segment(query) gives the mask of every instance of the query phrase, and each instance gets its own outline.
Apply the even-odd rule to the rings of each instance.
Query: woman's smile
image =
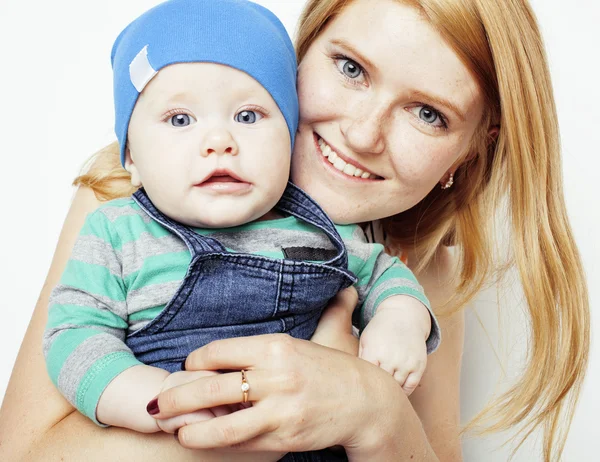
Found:
[[[336,170],[335,174],[341,172],[347,179],[356,180],[367,180],[382,179],[382,178],[368,170],[367,168],[345,155],[341,153],[330,145],[322,138],[318,134],[314,133],[316,148],[322,159],[325,163],[329,163]]]

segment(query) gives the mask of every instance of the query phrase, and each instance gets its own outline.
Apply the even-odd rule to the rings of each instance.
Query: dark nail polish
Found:
[[[160,412],[158,404],[158,399],[156,398],[149,402],[146,409],[147,409],[148,414],[152,415],[156,415]]]

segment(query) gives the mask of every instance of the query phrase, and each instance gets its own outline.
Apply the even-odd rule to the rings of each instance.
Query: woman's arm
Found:
[[[442,341],[438,350],[429,356],[426,370],[420,384],[410,397],[411,403],[419,417],[427,435],[428,440],[439,459],[445,462],[462,462],[460,430],[460,377],[464,338],[464,313],[462,310],[450,316],[437,315],[442,334]],[[434,311],[445,304],[455,292],[451,280],[454,268],[450,251],[446,248],[441,248],[429,267],[416,275],[431,303]]]
[[[191,460],[213,461],[231,460],[230,456],[212,452],[187,450],[177,444],[171,435],[145,435],[117,428],[102,429],[77,412],[59,393],[49,379],[42,352],[42,336],[47,319],[48,300],[52,288],[58,283],[86,215],[100,205],[90,188],[79,188],[66,218],[46,281],[40,295],[18,355],[0,412],[0,460],[13,461],[25,460],[30,461],[62,460],[69,461],[106,461],[108,453],[115,454],[127,461],[172,460],[182,461]],[[256,453],[236,456],[236,460],[270,460],[267,456]]]

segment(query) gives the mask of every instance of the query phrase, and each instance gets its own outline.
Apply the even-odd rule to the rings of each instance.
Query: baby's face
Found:
[[[273,208],[285,189],[289,175],[291,149],[289,132],[284,118],[270,94],[256,81],[245,73],[227,66],[209,63],[185,63],[164,67],[144,89],[135,106],[129,125],[126,167],[132,174],[132,184],[143,186],[156,207],[166,215],[189,226],[210,228],[235,226],[261,218]]]

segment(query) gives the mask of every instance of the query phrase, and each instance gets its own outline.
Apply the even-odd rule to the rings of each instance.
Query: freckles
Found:
[[[312,78],[303,78],[299,80],[298,95],[300,106],[300,113],[301,119],[314,118],[332,114],[339,103],[336,98],[339,94],[334,85],[329,79],[316,69],[311,69]]]

